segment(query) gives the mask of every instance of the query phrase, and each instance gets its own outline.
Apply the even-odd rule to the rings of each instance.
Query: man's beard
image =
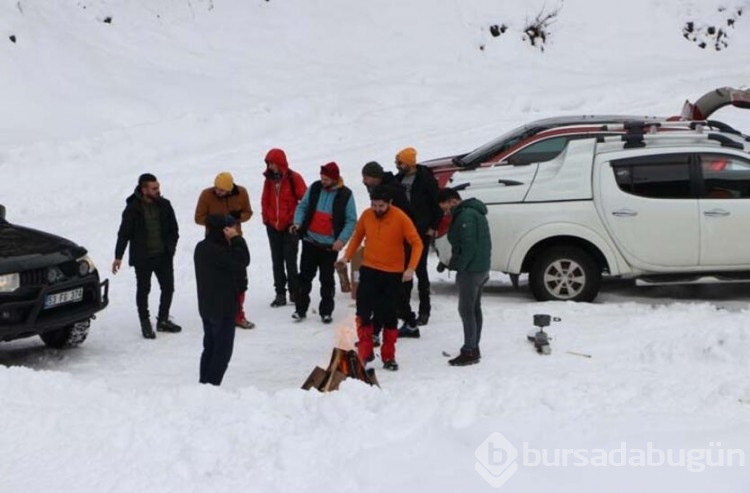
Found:
[[[385,211],[379,211],[375,210],[373,211],[377,218],[382,218],[388,211],[388,209],[383,210]]]

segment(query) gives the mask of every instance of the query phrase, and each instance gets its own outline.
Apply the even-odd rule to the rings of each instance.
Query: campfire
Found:
[[[370,385],[379,386],[374,369],[366,369],[360,360],[353,344],[353,331],[343,326],[337,329],[337,343],[333,350],[328,368],[324,369],[316,366],[303,384],[302,389],[308,390],[314,387],[322,392],[337,390],[342,381],[348,378],[360,380]]]

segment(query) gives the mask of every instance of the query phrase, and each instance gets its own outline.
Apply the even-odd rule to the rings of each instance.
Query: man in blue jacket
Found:
[[[456,279],[459,297],[458,309],[462,321],[464,333],[464,343],[457,357],[448,361],[451,366],[464,366],[478,363],[481,357],[479,347],[483,322],[481,302],[482,290],[489,278],[491,251],[491,239],[489,225],[486,216],[488,210],[484,203],[475,198],[462,200],[458,192],[450,188],[445,188],[438,193],[438,202],[444,213],[451,215],[451,223],[448,233],[448,239],[452,247],[452,254],[448,268],[457,271]]]
[[[302,243],[298,288],[295,298],[295,311],[292,316],[297,322],[305,319],[309,308],[312,283],[317,271],[320,270],[320,296],[319,313],[323,323],[331,323],[334,307],[335,283],[334,279],[335,263],[339,253],[352,235],[357,221],[356,205],[350,189],[343,184],[338,166],[335,162],[330,162],[320,168],[320,179],[309,187],[296,209],[291,230],[300,236]]]

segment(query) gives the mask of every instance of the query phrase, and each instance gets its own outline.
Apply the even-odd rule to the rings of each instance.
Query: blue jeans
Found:
[[[456,278],[459,299],[458,306],[459,314],[462,320],[464,333],[464,341],[463,350],[473,350],[478,349],[482,331],[483,319],[481,304],[482,289],[489,279],[489,272],[458,272]]]
[[[204,331],[203,350],[200,361],[200,373],[199,382],[220,386],[233,352],[233,347],[235,335],[235,325],[234,316],[229,317],[211,317],[202,319]]]

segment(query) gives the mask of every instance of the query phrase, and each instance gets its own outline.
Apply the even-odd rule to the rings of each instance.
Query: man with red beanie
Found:
[[[275,296],[270,307],[286,306],[286,292],[288,284],[289,301],[294,304],[298,287],[298,273],[297,262],[299,237],[291,231],[295,211],[299,202],[307,191],[307,186],[302,176],[289,168],[285,152],[281,149],[273,148],[265,156],[266,169],[263,174],[265,178],[261,198],[261,211],[263,223],[266,227],[270,247],[274,280]]]
[[[370,193],[371,207],[364,211],[356,225],[355,230],[345,254],[339,262],[343,264],[351,259],[364,239],[366,239],[356,303],[357,309],[358,354],[363,363],[373,360],[373,318],[383,323],[383,341],[381,347],[381,357],[384,369],[395,371],[399,369],[395,359],[395,345],[398,338],[397,319],[398,306],[402,291],[401,284],[412,280],[423,249],[421,240],[414,224],[407,214],[397,207],[392,207],[392,191],[385,186],[379,184]],[[404,244],[410,245],[410,257],[406,263]]]
[[[357,219],[356,206],[351,190],[343,184],[338,165],[334,162],[330,162],[320,168],[320,179],[311,185],[297,206],[292,227],[292,231],[297,233],[302,240],[302,250],[300,263],[299,286],[295,298],[295,311],[292,317],[298,321],[305,319],[310,303],[310,294],[312,287],[312,281],[320,269],[320,297],[319,312],[322,322],[327,324],[332,322],[335,290],[334,266],[339,253],[352,235]]]

